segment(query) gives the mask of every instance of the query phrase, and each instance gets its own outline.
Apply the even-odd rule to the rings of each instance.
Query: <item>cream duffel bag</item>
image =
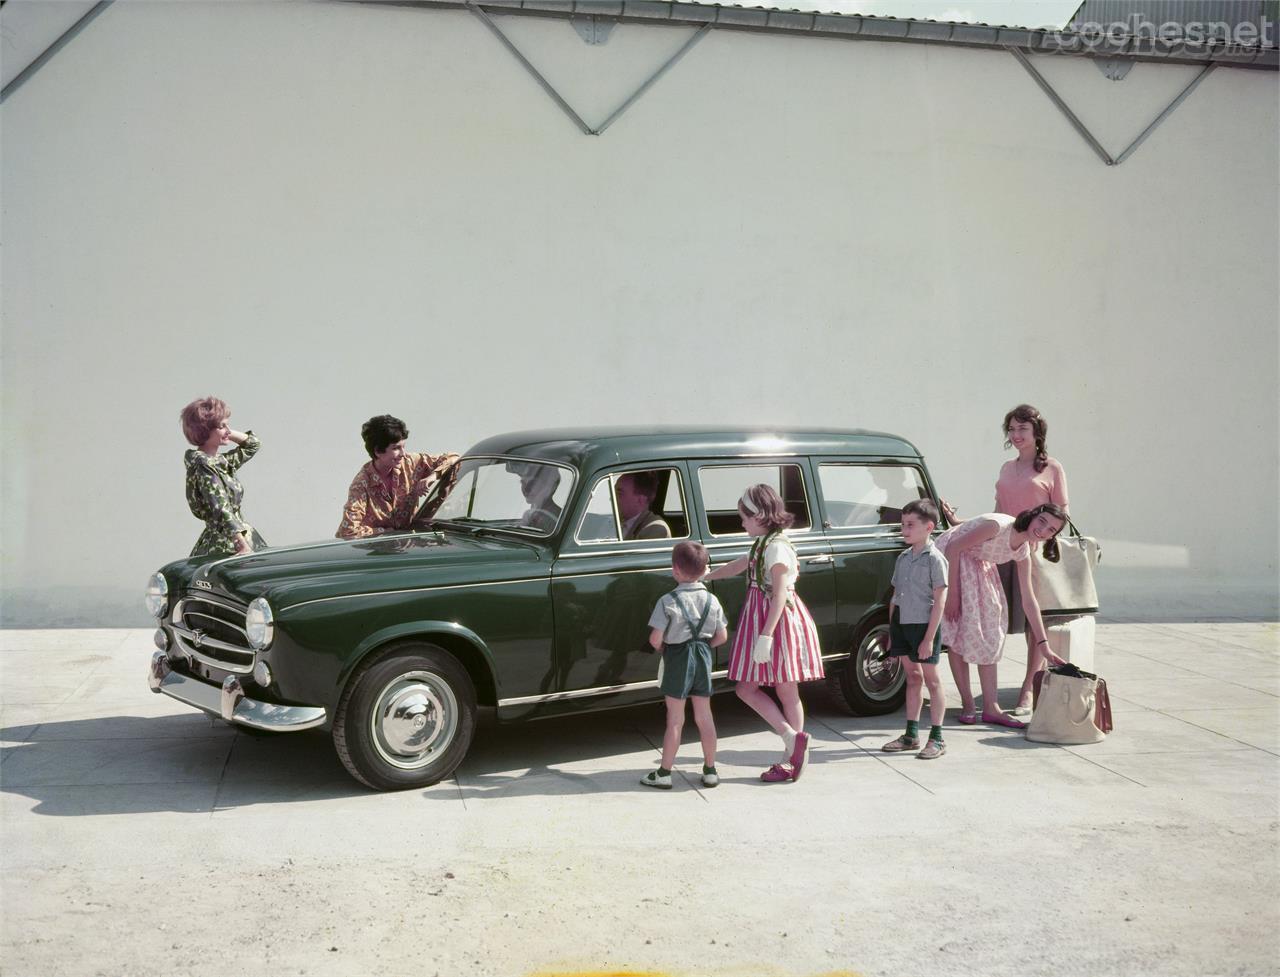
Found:
[[[1104,739],[1104,726],[1109,727],[1109,702],[1102,702],[1106,697],[1105,685],[1095,676],[1069,664],[1064,666],[1053,666],[1044,672],[1033,714],[1025,734],[1029,741],[1068,745],[1095,743]],[[1107,719],[1098,724],[1105,712]]]

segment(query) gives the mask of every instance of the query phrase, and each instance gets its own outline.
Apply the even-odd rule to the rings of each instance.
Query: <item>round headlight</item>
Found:
[[[168,608],[168,588],[166,579],[162,573],[156,572],[151,577],[146,588],[145,599],[146,607],[149,613],[158,618],[163,617]]]
[[[246,636],[251,646],[257,650],[263,650],[269,646],[273,638],[273,617],[269,604],[265,598],[259,597],[250,602],[246,615]]]

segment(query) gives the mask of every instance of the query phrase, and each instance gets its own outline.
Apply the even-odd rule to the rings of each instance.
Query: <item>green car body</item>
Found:
[[[331,731],[339,754],[357,780],[382,789],[428,785],[451,773],[468,747],[477,706],[493,707],[502,722],[616,707],[660,699],[647,622],[656,600],[675,586],[670,573],[671,549],[680,538],[701,541],[717,566],[745,554],[749,545],[732,500],[753,481],[773,481],[799,519],[790,532],[802,566],[797,588],[817,623],[829,680],[857,712],[889,712],[902,702],[903,677],[896,661],[884,657],[891,573],[902,544],[897,517],[906,497],[937,497],[920,453],[904,438],[872,432],[812,429],[757,432],[707,428],[597,429],[522,432],[485,439],[463,456],[460,480],[431,520],[408,533],[276,548],[232,558],[179,560],[160,569],[147,598],[158,624],[150,687],[235,723],[281,732],[320,727]],[[617,478],[641,470],[662,487],[650,508],[666,522],[672,538],[624,539]],[[510,507],[515,487],[529,495],[540,481],[555,488],[536,518],[477,519],[477,498]],[[733,624],[745,597],[741,577],[710,583]],[[716,690],[724,690],[730,643],[716,650]]]

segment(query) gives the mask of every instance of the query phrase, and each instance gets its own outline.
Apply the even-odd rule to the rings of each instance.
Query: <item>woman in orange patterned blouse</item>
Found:
[[[435,455],[407,452],[404,445],[409,432],[403,421],[391,415],[380,415],[372,418],[362,426],[362,437],[371,461],[361,468],[351,483],[341,522],[336,534],[337,538],[352,539],[408,530],[418,502],[430,491],[440,478],[451,479],[459,456],[453,453]],[[443,491],[435,502],[444,501]]]

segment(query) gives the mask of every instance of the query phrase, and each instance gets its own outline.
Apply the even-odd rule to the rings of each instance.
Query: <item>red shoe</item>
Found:
[[[785,782],[794,779],[792,771],[783,764],[774,764],[770,768],[760,775],[760,779],[767,783],[772,783]]]
[[[791,776],[794,781],[799,779],[808,760],[811,736],[804,732],[797,732],[790,758],[792,770]]]

